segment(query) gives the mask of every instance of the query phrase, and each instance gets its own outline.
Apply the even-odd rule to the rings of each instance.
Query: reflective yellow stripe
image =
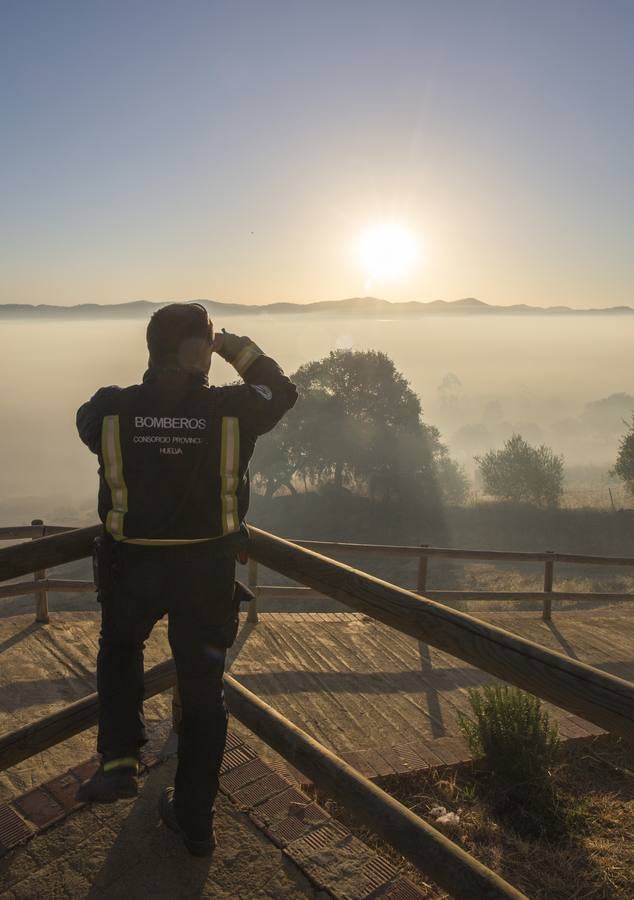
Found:
[[[104,763],[103,768],[104,773],[120,768],[134,768],[135,771],[138,771],[138,759],[131,757],[125,757],[112,760],[106,763]]]
[[[106,529],[114,539],[120,541],[124,539],[124,517],[128,509],[128,493],[124,477],[120,438],[119,415],[104,416],[102,427],[102,442],[101,446],[105,472],[105,477],[111,491],[112,509],[107,513],[106,522]]]
[[[204,542],[208,542],[213,540],[217,540],[220,536],[213,538],[185,539],[161,539],[139,538],[125,538],[125,544],[133,544],[147,546],[180,545],[183,544],[194,544]]]
[[[257,358],[263,355],[262,351],[256,345],[251,343],[241,350],[233,362],[233,366],[241,376]]]
[[[240,443],[239,420],[234,417],[222,417],[222,424],[220,472],[221,482],[221,507],[223,535],[239,530],[239,523],[237,493],[239,478],[239,457]]]

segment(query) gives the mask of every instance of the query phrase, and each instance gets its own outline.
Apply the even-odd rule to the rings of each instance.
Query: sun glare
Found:
[[[420,252],[419,242],[412,231],[396,223],[381,223],[368,227],[359,238],[357,248],[359,262],[367,277],[373,280],[401,280],[410,273],[418,261]]]

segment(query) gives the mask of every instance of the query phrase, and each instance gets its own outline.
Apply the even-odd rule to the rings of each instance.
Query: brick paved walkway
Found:
[[[191,857],[173,833],[158,824],[157,803],[162,788],[173,780],[173,763],[154,768],[147,777],[138,800],[83,809],[9,854],[0,863],[0,897],[34,900],[54,898],[129,900],[140,898],[263,898],[278,897],[282,900],[312,896],[312,890],[302,888],[297,875],[267,838],[225,797],[219,797],[217,814],[219,845],[212,860]]]

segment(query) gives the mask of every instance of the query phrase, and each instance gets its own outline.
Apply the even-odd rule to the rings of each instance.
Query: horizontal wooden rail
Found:
[[[0,582],[18,578],[36,571],[53,567],[91,556],[94,538],[103,532],[101,524],[84,528],[75,529],[23,543],[0,548]]]
[[[303,599],[326,599],[322,593],[307,587],[297,586],[269,586],[263,585],[256,587],[256,595],[258,599],[264,599],[289,600],[295,597],[300,597]]]
[[[30,580],[28,581],[12,584],[2,585],[0,587],[0,599],[15,597],[36,593],[41,583],[34,580]]]
[[[611,566],[634,566],[634,557],[619,557],[543,552],[497,551],[411,546],[366,544],[339,542],[297,540],[292,542],[297,546],[322,551],[360,552],[386,556],[403,556],[490,561],[556,562]],[[42,550],[42,567],[51,567],[89,555],[89,548],[83,537],[88,534],[92,537],[100,532],[100,525],[79,529],[53,525],[35,526],[0,527],[0,540],[16,539],[32,537],[38,530],[44,528],[47,536],[66,534],[71,538],[68,544],[59,545],[60,553],[51,562],[47,562],[46,551]],[[35,570],[21,567],[20,562],[16,561],[15,575],[5,574],[7,564],[2,561],[18,555],[16,547],[0,548],[0,581],[28,573]],[[79,549],[79,555],[74,555],[70,548],[76,545]],[[70,555],[65,555],[62,547],[70,549]],[[86,552],[80,552],[85,546]],[[29,558],[27,554],[23,559]]]
[[[441,601],[468,601],[472,600],[485,601],[517,601],[528,600],[541,602],[546,594],[542,591],[526,591],[514,592],[496,591],[426,590],[424,596],[430,599]],[[307,587],[291,585],[278,586],[274,585],[256,585],[255,590],[258,598],[275,599],[291,599],[295,597],[314,599],[326,598],[323,592]],[[576,592],[554,591],[549,594],[554,600],[603,602],[608,601],[634,601],[634,594],[628,593],[604,592]],[[49,580],[48,585],[58,584]],[[55,586],[48,589],[60,589]]]
[[[296,726],[229,675],[225,675],[225,693],[231,714],[311,779],[320,790],[342,803],[359,822],[392,846],[426,876],[433,878],[442,888],[457,898],[527,898],[506,881],[479,862],[402,804],[368,780],[348,764]]]
[[[492,601],[496,602],[529,601],[542,602],[545,596],[545,592],[535,591],[514,592],[494,591],[426,590],[424,597],[442,602],[465,601]],[[79,593],[94,592],[96,587],[93,581],[69,579],[49,579],[36,581],[32,580],[0,586],[0,599],[33,594],[37,589],[65,593]],[[302,586],[256,585],[255,590],[258,599],[280,600],[305,599],[328,599],[322,591]],[[549,595],[555,600],[593,602],[623,602],[634,601],[634,594],[610,592],[572,592],[554,591]]]
[[[98,700],[97,693],[93,693],[55,712],[0,737],[0,772],[15,765],[95,725],[98,719]],[[174,660],[170,659],[155,666],[145,673],[145,695],[146,699],[164,691],[173,686],[176,680]]]
[[[553,557],[555,561],[565,563],[576,563],[592,565],[613,566],[634,566],[634,558],[628,557],[618,557],[604,556],[584,555],[560,553],[554,553]]]
[[[97,590],[93,581],[51,579],[42,579],[40,580],[33,580],[10,584],[0,586],[0,599],[25,595],[34,593],[38,590],[49,591],[54,591],[66,593],[83,593]]]
[[[62,533],[76,529],[70,526],[63,526],[43,524],[39,525],[30,525],[20,526],[0,527],[0,541],[23,539],[27,539],[42,536]]]
[[[634,557],[617,557],[545,552],[535,552],[482,550],[412,546],[365,544],[321,541],[296,540],[291,542],[299,546],[320,552],[328,550],[359,552],[387,556],[391,555],[419,557],[423,556],[439,558],[505,562],[505,561],[542,562],[554,561],[558,562],[614,566],[634,566]]]
[[[347,552],[372,553],[384,556],[395,556],[434,557],[450,559],[480,560],[494,562],[559,562],[606,566],[634,566],[634,556],[596,556],[588,554],[570,553],[555,553],[548,551],[541,553],[534,553],[515,550],[471,550],[448,547],[434,547],[402,546],[390,544],[359,544],[336,541],[309,541],[299,540],[290,542],[296,546],[319,551],[336,550]],[[0,528],[0,541],[23,538],[31,538],[44,530],[47,536],[63,534],[76,535],[75,539],[68,544],[55,546],[70,548],[75,542],[81,548],[85,546],[84,537],[88,532],[93,537],[100,532],[101,526],[96,525],[85,528],[72,528],[62,525],[21,525],[9,528]],[[88,556],[87,552],[79,556],[73,556],[48,563],[48,567]],[[34,569],[16,572],[14,576],[4,574],[0,566],[0,581],[26,574]],[[0,550],[0,560],[7,551],[11,551],[12,556],[17,554],[17,547],[6,547]]]
[[[544,598],[548,597],[554,600],[600,602],[613,601],[617,602],[634,601],[634,594],[627,593],[591,592],[575,592],[555,591],[548,593],[541,591],[510,592],[498,591],[466,591],[426,590],[424,596],[430,599],[440,601],[514,601],[531,600],[543,602]]]
[[[72,579],[65,580],[61,579],[47,579],[45,586],[47,590],[68,593],[77,593],[94,592],[96,587],[93,581],[76,580]]]
[[[359,552],[385,556],[410,556],[418,558],[422,553],[426,556],[434,556],[450,558],[493,559],[498,560],[543,562],[546,557],[545,553],[510,551],[488,551],[425,547],[423,551],[420,546],[367,544],[321,541],[311,541],[300,540],[291,542],[307,549],[313,549],[320,552],[325,551]]]
[[[250,554],[259,563],[319,591],[404,633],[430,644],[509,682],[527,690],[604,728],[630,740],[634,740],[634,684],[573,660],[466,614],[447,607],[255,528],[251,528]]]

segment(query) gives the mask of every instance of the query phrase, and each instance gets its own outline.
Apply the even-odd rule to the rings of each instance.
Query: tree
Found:
[[[437,481],[443,498],[448,504],[461,505],[466,502],[470,487],[470,481],[463,467],[450,457],[447,448],[442,445],[442,450],[435,459],[435,465]]]
[[[468,483],[460,467],[451,460],[436,428],[423,422],[420,400],[386,354],[378,351],[357,352],[343,350],[331,352],[326,358],[307,363],[291,376],[299,391],[298,402],[271,436],[258,443],[252,467],[255,487],[270,496],[283,487],[294,492],[293,480],[321,487],[330,486],[339,492],[347,488],[366,493],[373,501],[409,500],[434,506],[441,497],[451,502],[463,502]]]
[[[283,420],[275,429],[260,438],[257,445],[257,463],[252,467],[254,487],[268,497],[272,496],[282,487],[286,488],[291,494],[295,494],[296,490],[293,484],[294,466],[290,458],[285,438],[287,430]]]
[[[457,375],[452,372],[448,372],[443,378],[437,389],[441,405],[446,411],[455,411],[459,405],[462,389],[462,383]]]
[[[623,392],[611,394],[607,397],[587,403],[580,417],[586,429],[590,428],[598,434],[613,434],[620,430],[620,425],[626,417],[630,415],[634,406],[634,396]]]
[[[563,456],[556,456],[551,449],[543,445],[532,447],[518,434],[514,434],[506,442],[502,450],[490,451],[482,457],[475,456],[486,492],[496,498],[508,501],[532,503],[539,506],[558,506],[563,492],[564,463]]]
[[[622,479],[625,483],[628,492],[634,497],[634,414],[629,428],[629,429],[621,439],[617,456],[617,461],[611,473]]]
[[[303,365],[292,377],[301,398],[288,418],[291,448],[298,472],[314,480],[331,480],[336,488],[361,483],[371,488],[381,482],[387,486],[388,495],[396,489],[399,476],[431,461],[431,451],[421,419],[420,401],[388,356],[380,351],[359,352],[341,350],[332,352],[326,358]]]

